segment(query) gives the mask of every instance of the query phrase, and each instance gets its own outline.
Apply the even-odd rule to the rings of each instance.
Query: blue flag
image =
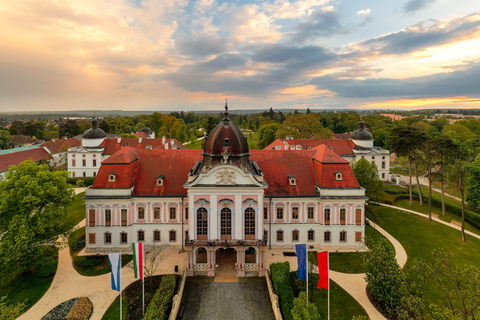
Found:
[[[296,253],[297,257],[298,269],[297,274],[298,272],[298,278],[305,281],[307,276],[307,265],[306,248],[306,244],[297,244],[296,247]]]
[[[121,283],[121,276],[120,269],[121,271],[120,264],[120,254],[118,253],[109,253],[108,255],[111,268],[111,270],[112,290],[120,291]]]

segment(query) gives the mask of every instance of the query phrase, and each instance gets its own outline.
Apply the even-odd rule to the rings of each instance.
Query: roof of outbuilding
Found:
[[[80,146],[81,144],[80,140],[79,140],[75,138],[70,138],[66,139],[58,139],[54,141],[49,141],[42,144],[41,147],[46,147],[52,154],[64,151],[66,152],[69,148]]]
[[[10,166],[14,165],[17,166],[22,162],[30,159],[37,162],[43,159],[50,159],[51,157],[47,151],[43,148],[36,148],[12,153],[0,155],[0,173],[8,170]]]
[[[308,150],[308,146],[312,149],[320,145],[326,145],[332,147],[337,154],[341,156],[353,156],[354,154],[352,150],[356,145],[350,140],[324,139],[295,139],[289,140],[277,139],[265,148],[265,150],[273,150],[277,145],[281,146],[281,150],[284,150],[284,145],[285,141],[291,146],[295,146],[300,145],[302,148],[302,150]]]
[[[145,149],[150,146],[154,149],[164,149],[164,145],[161,138],[151,139],[142,139],[140,144],[138,138],[121,138],[120,141],[115,138],[111,139],[105,139],[100,145],[101,147],[105,147],[103,154],[110,155],[123,148],[128,146],[133,147],[137,149]],[[189,149],[182,145],[178,140],[174,139],[174,143],[178,149]],[[169,144],[169,149],[171,149],[171,138],[164,141]],[[175,152],[175,150],[172,151]]]

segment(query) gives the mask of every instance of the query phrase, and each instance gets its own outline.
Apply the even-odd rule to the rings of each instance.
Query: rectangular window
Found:
[[[341,208],[340,211],[340,221],[341,225],[345,225],[346,223],[346,210],[345,208]]]
[[[346,242],[346,231],[341,231],[340,234],[340,242]]]
[[[93,176],[96,177],[96,172],[93,172]]]
[[[86,177],[86,172],[83,172],[83,177]]]
[[[293,230],[292,233],[292,241],[299,241],[299,231],[297,230]]]
[[[95,244],[96,242],[96,234],[94,233],[89,233],[89,244]]]
[[[159,242],[161,238],[160,237],[160,231],[156,230],[154,231],[153,232],[153,240],[158,242],[158,240]]]
[[[266,230],[264,230],[263,239],[265,241],[267,241],[268,237],[268,231]]]
[[[145,211],[143,207],[139,207],[138,210],[138,219],[140,220],[144,220],[145,218]]]
[[[106,209],[105,212],[105,226],[111,226],[111,211],[110,209]]]
[[[124,232],[122,232],[121,235],[121,244],[126,244],[128,241],[128,234]]]
[[[314,219],[314,207],[308,207],[307,212],[307,219],[312,220]]]
[[[169,241],[172,242],[176,242],[176,231],[172,230],[170,231],[169,232]]]
[[[121,224],[122,226],[126,226],[127,224],[127,217],[128,217],[127,213],[127,209],[121,209]]]
[[[72,175],[72,177],[75,177],[75,172],[73,170]]]
[[[154,207],[154,218],[155,220],[159,220],[160,218],[160,207]]]
[[[385,173],[382,173],[382,179],[385,179]]]
[[[292,207],[292,220],[298,220],[299,216],[299,208],[297,207]]]
[[[176,218],[176,208],[174,207],[170,207],[170,220],[175,220]]]
[[[264,220],[268,220],[268,208],[266,207],[264,207]]]
[[[361,242],[362,240],[362,233],[361,231],[359,232],[355,232],[355,241],[357,242]]]
[[[382,162],[382,169],[385,169],[386,165],[385,162]]]
[[[112,242],[111,233],[107,232],[106,234],[105,232],[104,239],[105,244],[111,244]]]
[[[278,232],[277,230],[277,242],[283,242],[283,231],[279,230]]]
[[[75,167],[76,163],[75,159],[73,159],[72,162],[72,167]]]
[[[360,209],[356,209],[356,225],[362,225],[362,210]]]
[[[325,225],[330,225],[330,210],[331,209],[327,208],[324,210],[325,218]]]
[[[89,212],[89,226],[94,226],[96,225],[95,216],[95,211],[94,209],[90,209]]]
[[[308,241],[314,241],[314,230],[308,230]]]
[[[324,231],[324,242],[331,242],[331,233],[330,231],[326,231],[325,233]]]
[[[279,220],[283,220],[283,208],[281,207],[277,207],[277,219]]]
[[[189,215],[188,207],[186,207],[185,210],[185,220],[188,220],[189,219],[188,215]]]
[[[138,231],[137,235],[137,239],[139,239],[136,241],[140,242],[145,240],[145,234],[143,230],[139,230],[141,231]]]

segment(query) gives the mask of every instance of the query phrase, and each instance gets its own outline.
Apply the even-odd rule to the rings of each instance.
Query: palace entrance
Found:
[[[216,263],[215,282],[236,282],[238,281],[236,272],[237,252],[234,248],[218,248],[216,251]]]

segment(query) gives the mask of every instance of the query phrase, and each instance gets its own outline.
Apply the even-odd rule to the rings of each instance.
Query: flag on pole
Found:
[[[144,275],[143,254],[143,245],[140,241],[136,243],[132,243],[133,255],[133,262],[134,268],[135,278],[143,280],[144,279]]]
[[[319,280],[317,288],[320,289],[320,288],[324,288],[329,291],[329,270],[328,251],[323,251],[325,252],[321,252],[317,253],[318,264],[319,270]]]
[[[120,272],[121,269],[120,264],[120,254],[118,253],[109,253],[108,255],[111,268],[111,270],[112,290],[121,291],[120,287],[121,283],[121,279]]]
[[[297,274],[298,272],[298,278],[305,281],[307,278],[307,267],[306,248],[306,244],[297,244],[296,247],[296,253],[297,257],[298,269]]]

